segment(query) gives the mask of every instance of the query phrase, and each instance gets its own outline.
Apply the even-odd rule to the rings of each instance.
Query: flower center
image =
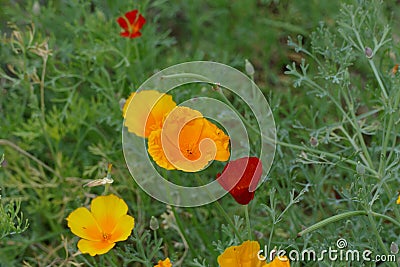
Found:
[[[111,234],[105,233],[103,232],[102,236],[103,234],[103,241],[107,241],[111,238]]]

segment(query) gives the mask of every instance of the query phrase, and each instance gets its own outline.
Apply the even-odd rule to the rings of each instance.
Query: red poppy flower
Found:
[[[254,198],[254,194],[262,174],[262,164],[260,160],[256,157],[245,157],[230,162],[226,165],[221,175],[219,172],[217,175],[217,180],[225,190],[229,191],[229,192],[239,204],[246,205]]]
[[[126,13],[125,12],[125,17],[120,16],[117,20],[117,21],[120,26],[124,31],[119,34],[123,37],[135,38],[141,36],[141,32],[140,31],[146,21],[144,17],[140,14],[138,14],[138,10],[133,10]]]

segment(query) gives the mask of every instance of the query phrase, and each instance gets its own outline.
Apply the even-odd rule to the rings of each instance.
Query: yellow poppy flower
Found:
[[[256,241],[244,241],[241,245],[237,246],[232,246],[228,248],[219,256],[217,260],[220,267],[240,267],[244,266],[251,267],[265,267],[266,263],[258,258],[258,253],[260,249],[260,244]]]
[[[126,102],[123,108],[123,117],[126,119],[124,124],[128,129],[128,131],[142,137],[148,137],[152,131],[162,128],[163,119],[177,104],[172,100],[172,96],[153,90],[144,90],[137,93],[132,93]]]
[[[276,256],[272,262],[268,263],[264,266],[262,267],[290,267],[290,263],[288,258],[285,256],[279,257],[281,256]]]
[[[159,260],[157,265],[153,266],[156,267],[172,267],[172,265],[169,258],[167,258],[163,261]]]
[[[128,215],[127,216],[128,207],[124,201],[113,194],[106,196],[99,196],[92,200],[90,212],[87,208],[81,207],[73,211],[67,218],[68,226],[74,234],[81,238],[77,245],[79,250],[83,253],[88,253],[92,256],[98,255],[106,253],[114,247],[116,242],[125,240],[129,237],[134,226],[134,218]]]
[[[229,146],[229,137],[220,129],[214,124],[205,119],[200,112],[186,107],[180,107],[178,106],[169,113],[164,122],[162,130],[158,131],[153,131],[150,135],[148,141],[148,151],[151,156],[158,165],[168,170],[175,169],[191,172],[195,172],[201,170],[212,160],[225,161],[230,157]]]
[[[400,193],[396,202],[398,204],[400,204]]]

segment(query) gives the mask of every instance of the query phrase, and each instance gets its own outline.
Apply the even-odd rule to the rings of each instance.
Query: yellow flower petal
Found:
[[[125,126],[129,129],[127,130],[141,137],[148,137],[152,131],[162,128],[163,119],[177,104],[172,100],[172,96],[161,93],[155,90],[145,90],[137,93],[133,93],[128,99],[125,104],[123,110],[125,121]]]
[[[276,256],[272,262],[266,264],[265,267],[290,267],[290,263],[288,258],[285,256],[282,257]]]
[[[149,154],[156,163],[161,167],[167,170],[174,170],[176,169],[168,160],[164,152],[163,145],[162,147],[161,140],[161,134],[162,130],[160,129],[158,130],[152,131],[148,138],[148,150]]]
[[[130,235],[134,226],[134,218],[128,215],[121,216],[111,235],[110,241],[113,242],[123,241],[127,239]]]
[[[396,203],[399,204],[400,204],[400,195],[399,195],[397,200]]]
[[[93,241],[98,241],[102,240],[102,232],[98,224],[92,214],[87,208],[81,207],[72,212],[67,218],[68,226],[75,235],[82,238]]]
[[[77,245],[79,250],[83,253],[89,253],[91,257],[92,256],[104,254],[108,252],[110,250],[115,246],[115,243],[111,243],[102,241],[93,241],[82,239],[80,239]]]
[[[240,267],[244,266],[253,267],[263,267],[265,264],[265,262],[259,260],[257,255],[260,249],[259,243],[255,241],[244,241],[241,245],[237,246],[232,246],[226,249],[223,254],[220,255],[217,260],[220,267]]]
[[[91,207],[91,211],[94,217],[101,229],[105,233],[112,233],[122,216],[127,215],[128,207],[124,201],[116,196],[112,194],[107,196],[99,196],[92,200]]]
[[[172,267],[172,265],[169,258],[166,258],[164,261],[160,260],[159,260],[157,265],[153,266],[156,267]]]

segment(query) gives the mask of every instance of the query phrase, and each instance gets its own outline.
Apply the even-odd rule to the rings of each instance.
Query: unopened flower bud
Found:
[[[365,53],[366,57],[370,59],[370,57],[371,59],[373,55],[373,51],[370,47],[366,47],[365,49]]]
[[[150,220],[150,228],[151,230],[156,231],[159,227],[159,223],[157,219],[157,217],[156,219],[153,215]]]
[[[313,148],[314,147],[318,146],[319,142],[318,144],[318,139],[314,137],[311,137],[310,140],[310,144]]]
[[[365,173],[365,169],[364,165],[363,165],[359,162],[358,161],[356,168],[357,173],[361,175],[364,175]]]
[[[126,102],[126,99],[125,98],[121,98],[119,101],[120,110],[122,111],[124,106]]]
[[[262,232],[258,231],[255,230],[254,233],[257,240],[259,240],[263,238],[264,236],[264,234]]]
[[[32,7],[32,13],[35,15],[39,15],[40,13],[40,5],[39,1],[35,1]]]
[[[246,72],[249,76],[253,76],[255,72],[253,65],[246,59],[245,60],[245,68]]]
[[[392,242],[390,246],[390,250],[392,254],[397,254],[399,252],[399,248],[397,244],[393,242]]]

